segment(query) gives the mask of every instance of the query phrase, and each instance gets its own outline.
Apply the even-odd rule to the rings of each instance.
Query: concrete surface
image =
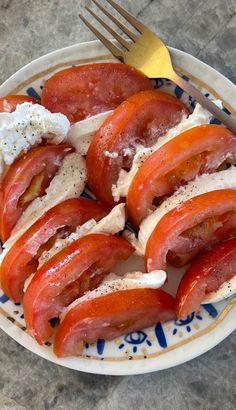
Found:
[[[210,410],[236,410],[236,332],[229,337],[217,347],[201,357],[176,368],[148,375],[132,377],[119,377],[99,376],[80,373],[59,367],[35,356],[17,344],[4,333],[0,331],[0,410],[9,409],[15,410],[32,409],[68,409],[98,410],[135,409],[190,410],[195,409]],[[214,67],[236,83],[235,61],[236,57],[236,0],[231,0],[118,0],[164,39],[169,44],[191,53]],[[0,82],[2,82],[18,69],[33,59],[55,49],[94,38],[77,17],[82,9],[82,5],[91,1],[61,0],[0,0]]]

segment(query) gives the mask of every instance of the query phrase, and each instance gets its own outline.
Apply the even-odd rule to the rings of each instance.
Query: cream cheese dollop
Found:
[[[38,104],[34,104],[27,102],[17,105],[16,110],[10,113],[6,112],[0,113],[0,174],[3,172],[5,165],[9,165],[13,163],[16,158],[21,154],[28,151],[33,146],[40,144],[43,138],[47,140],[48,143],[55,144],[59,144],[65,139],[70,127],[69,121],[65,115],[58,113],[52,113],[42,106]]]

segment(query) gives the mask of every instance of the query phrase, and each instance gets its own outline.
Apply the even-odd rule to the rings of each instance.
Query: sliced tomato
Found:
[[[129,218],[137,228],[140,223],[148,214],[152,206],[154,199],[159,202],[166,196],[172,194],[175,189],[193,179],[198,175],[213,172],[218,169],[225,160],[229,159],[229,162],[234,163],[236,158],[236,139],[234,135],[223,126],[215,125],[202,125],[188,130],[168,142],[155,152],[145,161],[137,172],[130,186],[127,198],[127,203]]]
[[[227,239],[236,234],[236,190],[230,189],[223,189],[206,193],[195,197],[174,208],[161,218],[149,238],[146,246],[145,255],[146,266],[149,272],[156,269],[165,269],[167,260],[176,266],[182,266],[187,263],[195,256],[201,252],[205,251],[221,241]]]
[[[24,308],[26,324],[29,330],[39,343],[45,342],[52,334],[54,330],[50,325],[49,320],[59,316],[63,309],[86,291],[96,288],[98,285],[110,271],[117,261],[121,259],[127,259],[133,252],[133,247],[123,237],[101,234],[90,234],[75,241],[55,255],[37,271],[28,287],[24,296]]]
[[[60,112],[66,115],[71,122],[79,121],[89,116],[113,109],[130,96],[140,91],[153,88],[150,80],[143,74],[132,67],[121,63],[98,63],[84,65],[68,68],[58,72],[46,81],[42,94],[42,104],[52,112]]]
[[[35,99],[35,98],[24,95],[8,95],[10,96],[0,97],[0,112],[14,112],[18,104],[21,104],[25,102],[29,102],[33,104],[40,104],[40,100]]]
[[[69,199],[57,205],[49,210],[30,227],[14,244],[10,249],[3,260],[0,267],[0,274],[1,286],[7,296],[17,302],[21,301],[23,297],[23,290],[24,282],[30,274],[36,271],[38,263],[38,258],[42,245],[47,244],[49,249],[56,238],[60,234],[60,230],[65,227],[67,231],[73,231],[77,226],[82,224],[92,218],[97,221],[104,217],[106,213],[100,205],[93,201],[80,198]]]
[[[9,167],[4,176],[1,187],[2,205],[0,209],[0,216],[1,238],[4,243],[9,237],[11,232],[17,221],[29,203],[38,196],[44,195],[45,191],[51,180],[59,168],[64,157],[73,151],[73,148],[67,145],[49,145],[47,146],[41,146],[34,148],[14,161],[14,163]]]
[[[169,94],[154,90],[141,92],[131,97],[121,104],[106,120],[94,136],[89,148],[87,158],[88,178],[90,186],[98,199],[102,201],[107,207],[111,207],[114,203],[112,192],[112,185],[116,183],[121,169],[130,167],[137,143],[148,146],[157,141],[159,137],[164,135],[168,129],[176,125],[188,111],[183,103]],[[127,156],[127,148],[130,149],[131,155]]]
[[[200,257],[195,260],[184,275],[180,283],[177,293],[177,304],[176,309],[178,319],[183,319],[194,311],[198,310],[206,295],[210,293],[218,290],[223,283],[229,280],[236,275],[236,239],[232,239],[217,246]]]
[[[113,292],[106,295],[82,302],[69,310],[57,331],[54,344],[54,352],[59,357],[73,356],[82,354],[84,342],[93,343],[98,339],[110,340],[127,333],[136,331],[153,325],[161,321],[164,322],[175,318],[175,299],[167,293],[159,289],[133,289]]]

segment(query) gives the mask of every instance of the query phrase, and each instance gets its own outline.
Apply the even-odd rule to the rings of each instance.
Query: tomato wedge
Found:
[[[14,112],[18,104],[21,104],[25,102],[29,102],[33,104],[40,104],[40,100],[35,99],[35,98],[24,95],[9,95],[11,96],[0,97],[0,112]]]
[[[36,271],[38,263],[37,257],[41,246],[48,243],[50,248],[52,245],[52,238],[56,239],[61,228],[65,227],[73,231],[77,226],[82,224],[92,218],[97,221],[104,217],[106,213],[100,205],[93,201],[80,198],[69,199],[57,205],[49,210],[39,219],[15,242],[6,255],[3,260],[0,267],[0,274],[1,286],[7,296],[17,302],[21,301],[23,297],[23,290],[24,282],[30,274]]]
[[[1,238],[4,243],[9,237],[11,232],[17,221],[29,203],[35,198],[44,194],[47,187],[60,166],[64,157],[69,153],[73,152],[73,148],[67,145],[49,145],[47,146],[40,146],[32,149],[27,153],[15,160],[13,164],[9,167],[4,176],[1,187],[2,205],[0,209],[0,220]]]
[[[114,206],[114,202],[112,194],[112,184],[116,183],[121,169],[130,167],[137,143],[148,146],[152,145],[159,137],[164,135],[168,129],[176,125],[188,111],[183,103],[169,94],[154,90],[150,90],[141,92],[131,97],[121,104],[106,120],[94,136],[89,148],[87,158],[88,178],[90,186],[97,198],[103,202],[108,207]],[[131,153],[127,156],[127,147]]]
[[[71,122],[79,121],[89,116],[113,109],[130,96],[140,91],[153,88],[150,80],[143,74],[131,66],[119,63],[94,63],[65,69],[55,74],[46,81],[42,94],[42,104],[52,112],[60,112],[66,115]]]
[[[178,187],[193,179],[198,175],[206,173],[211,173],[218,169],[225,160],[234,163],[236,156],[236,137],[228,130],[225,127],[217,125],[203,125],[192,128],[172,139],[155,152],[145,161],[137,172],[130,186],[127,198],[127,205],[129,218],[137,228],[140,223],[148,214],[152,206],[154,199],[160,201],[163,197],[168,196]]]
[[[25,318],[28,329],[40,344],[44,342],[52,335],[54,330],[50,325],[49,320],[59,316],[63,309],[86,291],[96,288],[99,284],[110,271],[117,261],[121,259],[126,259],[132,254],[134,250],[130,243],[122,237],[102,234],[90,234],[75,241],[55,255],[37,271],[27,289],[23,299]]]
[[[204,251],[223,240],[227,239],[236,234],[236,190],[230,189],[223,189],[209,192],[195,197],[185,202],[164,215],[156,226],[149,238],[146,246],[145,255],[145,259],[148,272],[157,269],[165,269],[167,260],[176,266],[182,266],[188,262],[199,253]]]
[[[126,333],[133,332],[153,325],[161,321],[165,322],[175,317],[175,299],[167,293],[159,289],[143,288],[145,289],[133,289],[113,292],[103,296],[86,301],[80,303],[69,311],[60,325],[56,334],[54,345],[54,353],[59,357],[81,355],[83,348],[84,342],[93,343],[98,339],[111,340]]]
[[[223,283],[229,280],[236,275],[236,239],[231,239],[231,240],[224,242],[195,260],[184,275],[180,283],[177,293],[177,304],[176,309],[178,319],[183,319],[194,311],[198,310],[202,302],[207,294],[217,291]]]

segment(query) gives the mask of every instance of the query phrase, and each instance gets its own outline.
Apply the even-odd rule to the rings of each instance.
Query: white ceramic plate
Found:
[[[0,326],[5,332],[23,346],[42,357],[57,364],[77,370],[93,373],[117,375],[137,374],[149,372],[175,366],[198,356],[210,349],[227,337],[236,327],[235,317],[236,313],[236,297],[227,300],[216,304],[203,306],[199,312],[193,314],[183,321],[173,321],[163,324],[158,324],[151,328],[132,333],[111,342],[98,341],[95,345],[85,347],[83,356],[59,359],[54,356],[50,343],[40,347],[27,332],[25,328],[22,306],[9,301],[5,295],[0,291]],[[40,95],[44,81],[55,72],[65,67],[97,61],[111,60],[111,56],[98,41],[95,41],[76,45],[55,51],[32,62],[20,70],[6,81],[0,88],[0,95],[25,93],[34,96]],[[170,48],[174,64],[179,73],[184,75],[205,93],[216,98],[221,98],[225,107],[234,113],[236,109],[236,87],[227,79],[212,68],[193,57],[181,51]],[[166,80],[157,80],[157,86],[168,90],[191,106],[194,102],[181,92],[183,91]],[[177,282],[180,276],[179,272],[173,272]]]

